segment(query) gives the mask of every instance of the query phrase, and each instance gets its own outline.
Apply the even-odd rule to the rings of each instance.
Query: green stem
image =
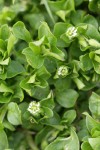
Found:
[[[26,138],[29,145],[32,150],[39,150],[35,144],[32,137],[29,133],[27,133]]]
[[[55,21],[51,11],[48,4],[47,0],[41,0],[41,4],[44,4],[47,11],[53,23],[55,24]]]

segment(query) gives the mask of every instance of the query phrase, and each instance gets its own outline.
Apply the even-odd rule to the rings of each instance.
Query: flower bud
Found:
[[[67,66],[63,66],[65,65],[61,66],[57,69],[57,71],[55,77],[54,76],[55,79],[61,77],[66,77],[68,74],[68,70]]]

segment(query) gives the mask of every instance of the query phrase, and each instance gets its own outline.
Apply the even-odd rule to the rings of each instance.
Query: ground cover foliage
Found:
[[[0,150],[81,150],[100,150],[100,75],[100,26],[100,0],[44,0],[0,0]]]

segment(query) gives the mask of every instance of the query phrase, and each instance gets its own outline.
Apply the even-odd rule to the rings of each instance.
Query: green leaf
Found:
[[[69,11],[61,10],[60,10],[55,13],[64,21],[66,21],[66,17],[67,11],[69,14]]]
[[[100,10],[99,5],[99,1],[95,0],[91,1],[89,1],[89,5],[88,6],[90,11],[97,13],[95,12],[99,13]]]
[[[95,51],[95,54],[99,54],[100,56],[100,49],[99,49]]]
[[[80,57],[81,67],[83,71],[87,71],[91,69],[93,66],[92,61],[89,57],[89,54],[84,54],[86,55],[81,55]]]
[[[23,89],[31,96],[34,94],[35,90],[34,91],[34,86],[32,86],[32,85],[28,83],[28,78],[23,79],[20,83],[20,87]]]
[[[53,109],[55,105],[54,102],[53,96],[52,95],[52,91],[51,91],[48,96],[48,97],[40,101],[41,106],[43,106],[47,107],[51,109]]]
[[[74,0],[69,0],[65,1],[67,0],[63,0],[61,1],[55,1],[57,2],[53,1],[49,1],[50,8],[55,12],[59,11],[60,10],[64,10],[71,11],[75,10],[74,6],[75,8],[74,3],[75,5]]]
[[[97,74],[100,74],[100,63],[96,62],[98,61],[93,60],[93,65],[94,69]]]
[[[57,46],[62,47],[66,47],[66,43],[61,39],[61,35],[65,33],[66,32],[66,28],[68,24],[67,23],[59,22],[57,23],[56,23],[54,27],[54,31],[53,32],[57,39]],[[60,29],[60,30],[59,31],[59,29]]]
[[[80,36],[79,39],[79,43],[81,51],[87,51],[85,50],[89,49],[90,46],[89,45],[85,38],[82,36]]]
[[[100,137],[96,137],[98,138],[90,138],[88,139],[89,143],[93,149],[94,150],[99,150],[100,148]],[[97,149],[97,147],[98,147],[98,148]]]
[[[100,115],[100,96],[94,92],[92,92],[92,94],[89,99],[89,108],[92,114],[96,116],[97,117],[99,117]]]
[[[89,137],[89,133],[87,129],[86,130],[86,126],[82,127],[82,129],[78,132],[78,136],[80,140],[80,141],[84,141]],[[81,127],[80,126],[80,128],[81,128]]]
[[[7,103],[11,101],[12,97],[12,95],[8,95],[6,96],[0,95],[0,103]]]
[[[15,131],[15,129],[12,125],[12,124],[9,123],[11,122],[5,121],[3,123],[4,127],[10,130],[11,131]]]
[[[37,12],[35,12],[34,10],[34,13],[28,13],[24,16],[25,20],[27,20],[28,21],[30,25],[33,30],[33,35],[34,33],[34,32],[36,29],[37,31],[40,25],[42,21],[43,22],[45,19],[44,15],[40,12],[35,11]]]
[[[29,79],[27,83],[35,83],[36,78],[36,74],[33,74]]]
[[[34,42],[30,42],[29,44],[29,48],[33,51],[35,55],[39,55],[41,52],[41,48],[40,47],[43,41],[44,41],[44,37],[42,38],[38,41]]]
[[[82,150],[93,150],[89,143],[87,142],[83,142],[81,146]]]
[[[75,9],[75,4],[74,0],[67,0],[67,4],[65,0],[65,2],[66,10],[69,11],[67,10],[71,11],[74,11]]]
[[[37,53],[39,48],[39,53],[40,51],[39,45],[40,46],[41,46],[45,40],[45,34],[42,38],[37,41],[31,42],[29,44],[30,48],[34,50],[36,48]]]
[[[99,63],[100,63],[100,56],[99,56],[95,54],[94,60]]]
[[[20,112],[18,105],[14,102],[12,102],[8,104],[8,111],[7,118],[9,122],[13,125],[18,125],[22,124],[21,117],[21,110]]]
[[[53,57],[59,60],[64,61],[65,59],[65,54],[59,49],[55,46],[53,46],[49,49],[51,50],[45,48],[44,46],[43,49],[45,58],[46,56]]]
[[[42,22],[42,23],[39,28],[38,31],[38,35],[39,39],[43,37],[44,37],[45,34],[45,37],[49,40],[47,41],[51,44],[49,45],[56,45],[57,40],[55,36],[51,33],[50,29],[46,22]]]
[[[4,60],[0,60],[0,65],[8,65],[10,60],[9,56],[8,58]]]
[[[47,118],[49,118],[53,117],[53,112],[50,108],[42,106],[43,112],[44,112],[44,116]]]
[[[78,138],[74,130],[71,130],[71,136],[67,138],[61,137],[58,138],[48,145],[45,149],[46,150],[56,150],[54,149],[60,150],[64,149],[68,150],[66,149],[75,150],[79,150],[79,143]]]
[[[65,60],[65,56],[64,52],[59,49],[58,48],[54,46],[55,47],[51,47],[52,56],[53,55],[55,55],[53,56],[59,60],[64,61]]]
[[[7,78],[11,78],[17,75],[25,72],[25,71],[24,67],[20,64],[20,62],[12,60],[9,64],[7,70]]]
[[[6,114],[7,110],[7,105],[3,105],[0,109],[0,130],[4,128],[3,124],[2,123]]]
[[[79,1],[80,0],[75,0],[75,5],[78,6],[85,0],[81,0]]]
[[[0,150],[3,150],[8,148],[8,143],[7,136],[4,130],[0,130]]]
[[[4,129],[4,127],[2,123],[0,123],[0,130],[3,130]],[[0,122],[2,122],[0,117]],[[0,116],[1,117],[1,116]]]
[[[35,82],[35,85],[36,87],[45,88],[48,86],[48,82],[45,80],[41,78],[38,78],[38,82]]]
[[[44,127],[43,129],[38,132],[35,138],[35,142],[38,144],[42,143],[41,142],[41,138],[43,141],[50,130],[51,132],[51,127]]]
[[[65,90],[58,92],[60,91],[56,91],[56,99],[57,101],[62,107],[69,108],[74,106],[79,95],[78,94],[75,90],[71,89],[65,89]]]
[[[25,150],[29,149],[36,150],[80,150],[78,149],[87,150],[100,150],[100,110],[99,106],[100,94],[100,0],[22,0],[0,0],[0,132],[3,131],[7,133],[8,140],[8,144],[6,148],[4,136],[0,137],[0,149],[3,150]],[[37,116],[31,115],[28,111],[32,101],[36,101],[37,105],[40,104],[40,114]],[[90,113],[91,115],[84,113],[86,117],[81,115],[83,111]],[[3,143],[4,147],[1,147]]]
[[[20,102],[22,102],[24,98],[24,94],[22,90],[19,86],[20,85],[16,86],[15,86],[13,98],[18,99],[20,99]]]
[[[54,58],[48,57],[46,59],[45,57],[44,64],[44,65],[49,72],[51,73],[56,71],[56,65],[57,67],[56,60]]]
[[[12,89],[5,84],[3,83],[1,83],[0,86],[0,103],[6,103],[10,101],[12,97],[12,95],[14,92]]]
[[[81,9],[82,10],[77,10],[71,13],[71,18],[70,16],[71,21],[75,26],[80,24],[83,20],[83,18],[86,12],[85,11]],[[79,0],[81,1],[78,0],[74,0],[80,2],[84,0]],[[76,6],[76,1],[75,4]]]
[[[9,38],[10,32],[9,28],[7,24],[6,24],[2,25],[2,26],[0,30],[0,38],[4,40],[7,40]]]
[[[16,39],[13,34],[11,34],[8,40],[7,49],[8,53],[8,57],[10,55],[11,51],[12,50]]]
[[[69,40],[69,39],[66,35],[66,33],[62,34],[60,37],[66,44],[68,48],[69,46],[72,41],[73,40]]]
[[[50,74],[43,65],[38,71],[37,69],[36,76],[37,76],[42,79],[46,80],[50,78],[51,75]]]
[[[30,65],[34,68],[39,68],[43,65],[44,61],[43,55],[42,57],[40,54],[36,54],[32,49],[28,48],[27,48],[25,49],[24,49],[22,53],[26,56],[27,61],[29,64]]]
[[[87,14],[84,18],[83,21],[84,23],[91,24],[95,27],[98,28],[98,23],[96,19],[96,18],[91,15]]]
[[[12,93],[13,95],[13,90],[5,84],[3,83],[1,83],[0,86],[0,92],[2,92],[7,93],[5,92],[9,93]]]
[[[84,88],[85,86],[85,84],[78,78],[73,78],[73,80],[77,86],[79,90]]]
[[[96,121],[87,113],[83,113],[85,116],[86,114],[86,125],[89,132],[91,133],[92,129],[95,128],[100,128],[100,123]]]
[[[66,9],[67,8],[63,6],[67,6],[65,4],[65,0],[61,0],[63,1],[55,1],[57,2],[53,1],[49,1],[49,5],[52,11],[55,12],[59,11],[60,10]]]
[[[24,23],[20,21],[19,21],[15,24],[14,24],[13,28],[13,32],[16,37],[20,39],[27,41],[25,42],[30,42],[32,40],[31,37],[30,33],[29,32],[25,27]]]
[[[91,134],[93,138],[98,137],[100,136],[100,128],[94,128],[91,130]]]
[[[57,129],[62,130],[62,126],[58,125],[60,124],[60,119],[59,115],[55,112],[53,112],[53,117],[49,118],[45,118],[41,120],[41,123],[45,125],[48,125]]]
[[[95,48],[100,48],[100,44],[97,40],[93,39],[88,39],[90,40],[87,40],[90,46],[94,47]]]
[[[86,35],[90,38],[100,41],[100,35],[97,29],[98,28],[96,28],[92,25],[88,24],[87,26],[88,26],[86,33]]]
[[[44,88],[36,87],[35,89],[34,96],[33,97],[39,100],[43,99],[47,97],[50,91],[49,86],[48,86]]]
[[[62,122],[63,120],[68,122],[70,124],[73,122],[76,117],[76,111],[74,110],[70,110],[66,111],[63,115]]]
[[[61,90],[67,89],[70,88],[70,84],[71,80],[70,79],[66,77],[67,78],[60,78],[56,80],[54,81],[56,82],[53,81],[56,89],[60,91]]]
[[[4,40],[0,39],[0,52],[4,53],[4,52],[6,48],[6,44]]]

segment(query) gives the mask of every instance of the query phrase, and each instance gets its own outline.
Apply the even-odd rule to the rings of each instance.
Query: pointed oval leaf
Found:
[[[9,122],[13,125],[18,125],[22,124],[21,117],[21,112],[17,104],[18,103],[12,102],[8,104],[8,111],[7,118]]]
[[[89,132],[91,133],[92,129],[95,128],[100,128],[100,123],[93,119],[89,114],[85,112],[85,113],[82,114],[86,115],[86,125]]]
[[[100,96],[94,92],[93,92],[89,99],[89,108],[93,115],[97,116],[98,118],[100,115]]]
[[[60,137],[55,140],[46,147],[45,150],[56,150],[54,149],[60,150],[64,150],[62,149],[67,150],[79,150],[79,141],[77,136],[74,130],[71,131],[71,136],[67,138],[61,137],[60,139]]]
[[[28,42],[32,41],[31,36],[29,32],[26,28],[23,22],[19,21],[15,24],[14,24],[13,28],[13,32],[16,37],[20,39],[25,40],[27,42]]]
[[[23,66],[17,61],[12,60],[9,64],[7,70],[7,78],[11,78],[17,75],[25,72],[25,70]]]
[[[34,68],[39,68],[43,65],[44,61],[44,59],[41,55],[34,53],[35,52],[31,50],[33,49],[27,48],[25,49],[24,49],[22,53],[26,56],[27,61],[29,64],[30,65]]]
[[[0,130],[0,150],[3,150],[8,148],[8,143],[7,136],[4,130]]]
[[[79,95],[78,94],[75,90],[71,89],[66,89],[62,91],[57,91],[56,94],[56,99],[58,103],[62,106],[66,108],[69,108],[74,106]]]

